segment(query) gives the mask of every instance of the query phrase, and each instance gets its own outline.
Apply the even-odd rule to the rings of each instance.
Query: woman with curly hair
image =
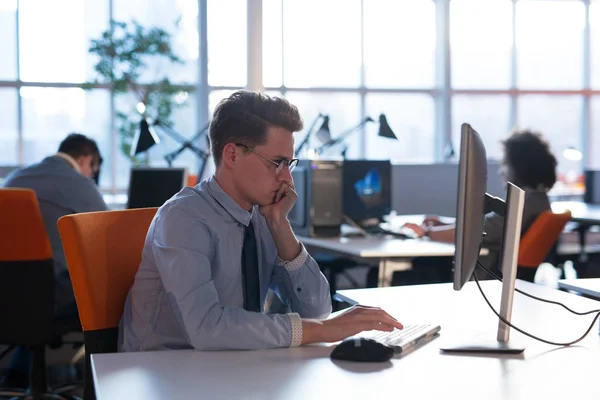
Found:
[[[547,193],[556,182],[556,172],[557,160],[551,151],[548,143],[539,133],[528,130],[515,132],[502,142],[504,155],[500,172],[503,180],[514,184],[525,190],[525,196],[521,234],[527,231],[540,213],[551,209],[550,203]],[[504,221],[504,217],[492,212],[485,215],[484,230],[485,234],[482,240],[482,245],[490,250],[490,256],[481,259],[483,263],[497,270],[498,253],[501,246]],[[443,224],[437,216],[432,216],[425,218],[422,224],[405,224],[410,228],[420,237],[427,236],[436,241],[454,243],[456,233],[455,224]],[[526,271],[519,271],[520,278],[532,281],[536,269],[530,269]]]

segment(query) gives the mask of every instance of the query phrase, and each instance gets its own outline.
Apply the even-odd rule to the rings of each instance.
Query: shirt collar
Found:
[[[75,159],[68,154],[63,152],[59,152],[55,154],[55,156],[63,159],[69,163],[77,172],[81,174],[81,169],[79,165]]]
[[[254,213],[254,206],[250,213],[241,207],[224,191],[216,180],[214,176],[213,176],[207,180],[207,187],[210,194],[233,218],[243,225],[248,226]]]

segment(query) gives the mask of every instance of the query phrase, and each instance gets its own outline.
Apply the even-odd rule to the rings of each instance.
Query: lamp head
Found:
[[[572,146],[568,146],[563,152],[563,157],[568,160],[571,161],[578,161],[582,160],[583,156],[582,152],[574,147]]]
[[[393,139],[398,139],[397,137],[392,130],[387,121],[387,119],[385,115],[384,114],[380,114],[379,119],[379,127],[378,136]]]
[[[152,128],[148,123],[146,119],[142,119],[140,122],[140,128],[137,132],[132,143],[130,154],[132,157],[138,154],[146,151],[154,145],[161,142],[160,140]]]
[[[332,140],[329,125],[329,116],[324,114],[323,118],[323,122],[321,126],[315,135],[322,143],[327,143],[331,141]]]

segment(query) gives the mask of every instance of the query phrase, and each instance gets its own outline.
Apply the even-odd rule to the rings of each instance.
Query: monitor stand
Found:
[[[524,200],[524,191],[516,186],[509,182],[507,186],[507,197],[502,245],[500,257],[500,264],[503,276],[501,300],[499,315],[507,321],[511,321],[518,257]],[[515,354],[522,353],[525,348],[509,344],[510,327],[499,319],[496,341],[480,342],[474,339],[468,343],[463,342],[440,348],[443,352],[460,353],[494,353]]]

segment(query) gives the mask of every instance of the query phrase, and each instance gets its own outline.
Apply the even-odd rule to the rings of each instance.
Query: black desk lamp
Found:
[[[135,137],[132,146],[130,154],[132,157],[142,152],[146,151],[155,144],[160,143],[160,140],[151,126],[158,126],[170,136],[181,144],[180,148],[164,156],[164,157],[170,167],[177,156],[186,149],[193,151],[200,159],[200,166],[197,180],[197,184],[201,180],[206,166],[209,155],[207,151],[201,149],[192,143],[206,133],[209,127],[209,123],[204,126],[196,135],[189,140],[186,139],[169,126],[161,123],[158,119],[150,126],[145,118],[140,121],[140,128]]]
[[[316,150],[317,154],[321,154],[328,149],[340,143],[343,143],[350,134],[357,131],[365,125],[370,122],[375,122],[371,117],[367,116],[357,125],[349,129],[341,134],[335,139],[329,141],[324,144]],[[380,113],[379,120],[379,125],[378,136],[388,138],[397,139],[397,137],[392,130],[388,123],[385,115]],[[346,151],[346,147],[342,152],[342,156],[345,158]]]
[[[329,126],[329,116],[320,113],[313,122],[308,130],[306,135],[295,151],[295,156],[298,157],[301,151],[304,147],[309,141],[313,131],[318,121],[322,118],[323,122],[316,134],[317,138],[323,143],[326,143],[331,140],[331,136]]]

